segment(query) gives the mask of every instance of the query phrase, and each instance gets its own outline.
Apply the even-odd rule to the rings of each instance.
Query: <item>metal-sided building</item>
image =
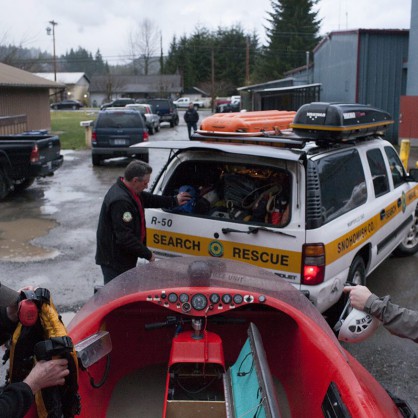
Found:
[[[314,51],[314,81],[321,84],[321,100],[368,104],[388,111],[396,122],[388,131],[386,137],[394,143],[397,139],[399,115],[400,97],[406,93],[409,30],[391,30],[359,29],[357,30],[332,32],[322,39]]]

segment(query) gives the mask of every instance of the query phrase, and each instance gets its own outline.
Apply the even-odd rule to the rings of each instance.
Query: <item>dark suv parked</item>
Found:
[[[143,142],[148,140],[148,130],[142,117],[139,112],[122,108],[119,110],[110,110],[100,111],[96,120],[93,126],[92,137],[92,162],[94,166],[100,165],[101,161],[105,159],[119,157],[133,157],[148,162],[148,149],[129,148],[131,145]]]
[[[111,102],[103,104],[100,109],[102,110],[111,107],[124,107],[128,104],[132,104],[135,103],[135,100],[130,98],[120,98],[118,99],[112,100]]]
[[[169,122],[171,127],[177,126],[179,123],[179,118],[176,106],[173,103],[170,99],[161,99],[147,99],[147,103],[152,105],[154,110],[160,117],[160,122]]]

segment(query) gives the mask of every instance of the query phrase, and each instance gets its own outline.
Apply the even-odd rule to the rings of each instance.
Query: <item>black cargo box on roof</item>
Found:
[[[350,140],[379,133],[384,131],[388,125],[394,123],[389,113],[366,105],[316,102],[302,106],[298,111],[291,126],[294,132],[298,135],[315,140],[322,140],[339,141]]]

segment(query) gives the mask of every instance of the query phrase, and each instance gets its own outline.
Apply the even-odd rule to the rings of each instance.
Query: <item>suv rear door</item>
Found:
[[[155,182],[152,189],[153,193],[168,195],[176,195],[181,186],[191,186],[199,194],[193,212],[181,212],[153,209],[146,209],[147,233],[147,245],[160,256],[196,255],[226,258],[245,262],[269,269],[279,276],[288,279],[294,284],[298,284],[300,280],[301,258],[301,244],[305,239],[304,229],[300,227],[304,222],[304,209],[300,198],[305,186],[303,167],[299,160],[299,154],[285,151],[278,148],[273,150],[270,147],[220,144],[210,144],[196,141],[191,142],[168,141],[163,143],[153,143],[141,144],[149,148],[181,149],[171,157],[166,168]],[[261,211],[255,219],[255,205],[250,209],[232,212],[226,207],[222,189],[227,174],[239,174],[247,177],[247,181],[258,183],[258,190],[267,192],[259,201]],[[266,207],[262,208],[275,193],[271,185],[283,179],[288,182],[286,186],[290,217],[284,225],[272,224],[272,213],[267,214]],[[255,195],[247,197],[249,205],[251,199],[258,199]],[[270,203],[272,212],[274,204]]]

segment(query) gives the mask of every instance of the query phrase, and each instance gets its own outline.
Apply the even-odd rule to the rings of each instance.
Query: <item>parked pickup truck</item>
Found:
[[[195,108],[200,108],[205,107],[205,103],[203,101],[199,100],[192,100],[188,97],[182,97],[178,99],[174,101],[173,100],[174,106],[175,105],[180,108],[187,108],[191,102],[193,104]]]
[[[9,193],[13,191],[20,191],[29,187],[37,177],[43,177],[51,175],[63,164],[63,157],[60,153],[61,149],[59,137],[42,133],[36,134],[30,134],[24,134],[5,136],[0,136],[0,199],[3,199]]]

